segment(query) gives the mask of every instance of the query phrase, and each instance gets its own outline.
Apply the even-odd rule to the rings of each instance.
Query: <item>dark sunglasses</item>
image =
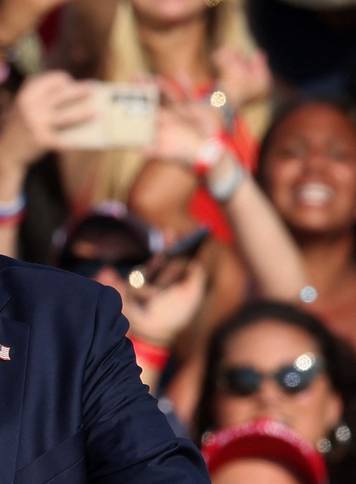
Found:
[[[290,365],[284,366],[273,372],[269,373],[263,373],[252,367],[239,366],[226,368],[221,371],[219,376],[218,383],[219,388],[228,393],[238,396],[250,396],[259,391],[263,382],[266,378],[274,380],[285,393],[291,394],[295,394],[307,389],[324,368],[323,358],[317,357],[311,353],[305,353],[300,356]]]
[[[61,266],[64,269],[81,275],[90,278],[95,276],[103,267],[108,266],[116,270],[116,271],[123,279],[127,278],[134,268],[142,264],[147,261],[147,258],[139,258],[123,260],[115,260],[93,259],[82,258],[70,255],[72,256],[67,257]]]

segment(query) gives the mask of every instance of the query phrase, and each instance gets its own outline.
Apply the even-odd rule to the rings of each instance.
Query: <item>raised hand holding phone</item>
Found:
[[[1,145],[9,152],[4,159],[11,168],[21,169],[48,150],[60,150],[65,147],[58,133],[61,129],[85,122],[95,117],[96,113],[89,101],[92,91],[90,83],[83,81],[76,81],[63,71],[51,71],[27,80],[19,92],[7,117],[1,133]]]

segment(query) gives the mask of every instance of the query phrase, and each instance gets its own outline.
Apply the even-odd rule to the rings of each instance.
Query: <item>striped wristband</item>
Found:
[[[17,198],[9,202],[0,201],[0,223],[7,222],[14,220],[16,220],[23,215],[26,205],[26,199],[24,194],[20,194]]]

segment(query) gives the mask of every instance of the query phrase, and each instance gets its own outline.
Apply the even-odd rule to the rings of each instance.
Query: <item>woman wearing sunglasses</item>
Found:
[[[356,361],[353,351],[344,343],[331,334],[315,317],[289,304],[269,302],[259,302],[244,307],[238,314],[218,329],[211,341],[208,357],[208,362],[199,403],[196,412],[196,437],[200,440],[206,431],[222,429],[264,418],[271,418],[286,425],[322,452],[326,452],[329,468],[331,483],[343,484],[356,482],[355,449],[351,438],[356,412]]]

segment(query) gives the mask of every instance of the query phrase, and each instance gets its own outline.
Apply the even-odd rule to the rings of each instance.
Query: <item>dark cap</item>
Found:
[[[151,255],[163,248],[164,242],[162,235],[159,231],[146,224],[140,219],[131,213],[124,204],[109,201],[102,203],[93,209],[78,221],[66,227],[57,233],[54,243],[57,255],[56,260],[58,266],[67,269],[67,262],[72,256],[73,248],[78,241],[86,240],[91,242],[99,247],[104,247],[110,240],[115,249],[115,260],[135,259],[142,262],[149,259]]]

